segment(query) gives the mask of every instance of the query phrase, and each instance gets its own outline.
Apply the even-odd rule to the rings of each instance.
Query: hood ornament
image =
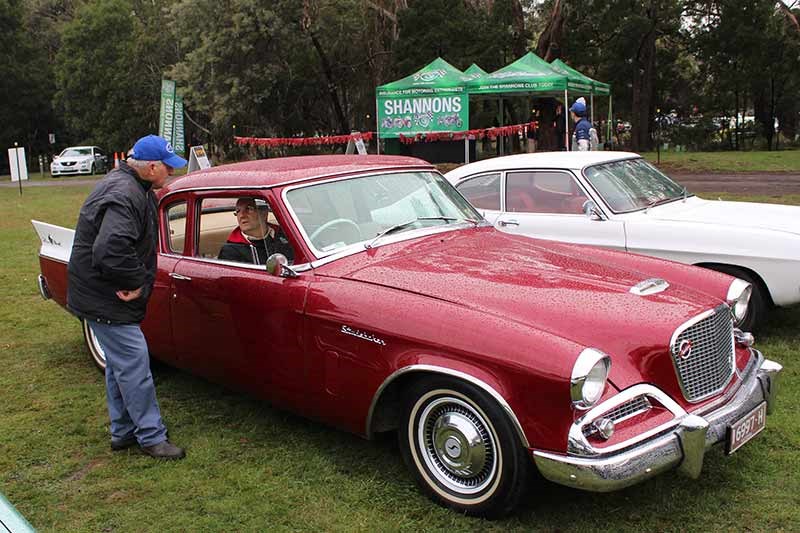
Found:
[[[649,278],[638,283],[629,290],[630,293],[641,296],[645,296],[659,293],[664,291],[669,287],[669,283],[661,278]]]

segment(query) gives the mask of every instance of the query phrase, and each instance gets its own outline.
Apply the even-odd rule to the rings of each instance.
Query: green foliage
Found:
[[[55,100],[75,138],[83,143],[99,144],[114,150],[127,148],[137,132],[142,131],[142,118],[129,111],[126,107],[139,96],[138,81],[129,69],[133,62],[133,25],[131,15],[132,6],[129,0],[102,0],[95,3],[86,4],[78,10],[75,19],[64,26],[62,44],[56,59],[55,73],[59,88]]]
[[[24,12],[22,4],[19,0],[0,0],[0,83],[0,148],[3,152],[15,142],[41,153],[46,146],[48,132],[55,122],[50,103],[50,96],[53,90],[50,68],[44,51],[37,46],[36,36],[27,32],[24,26]],[[4,155],[0,160],[0,166],[7,168]]]

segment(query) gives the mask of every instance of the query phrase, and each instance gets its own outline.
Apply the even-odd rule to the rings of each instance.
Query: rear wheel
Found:
[[[531,470],[531,463],[509,419],[493,399],[480,389],[462,381],[446,378],[432,378],[417,382],[407,393],[404,411],[404,423],[399,431],[399,443],[404,459],[420,486],[432,499],[445,506],[466,514],[491,518],[505,515],[515,507],[524,493]]]
[[[86,345],[92,362],[97,369],[102,373],[105,373],[106,363],[106,358],[103,350],[91,329],[87,320],[83,318],[82,323],[82,327],[84,339]]]

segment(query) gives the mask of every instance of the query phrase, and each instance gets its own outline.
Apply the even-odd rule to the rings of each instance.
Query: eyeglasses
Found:
[[[247,205],[243,207],[236,207],[233,212],[235,216],[237,216],[243,211],[247,213],[252,213],[256,212],[257,208],[255,206],[251,205]]]

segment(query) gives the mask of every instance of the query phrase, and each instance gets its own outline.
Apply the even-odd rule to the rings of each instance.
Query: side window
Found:
[[[523,171],[508,173],[506,181],[506,211],[513,212],[543,213],[556,214],[582,214],[582,207],[587,198],[571,173],[562,171]]]
[[[500,211],[500,173],[485,175],[469,179],[459,184],[456,189],[476,208]]]
[[[167,207],[165,211],[169,230],[168,241],[168,248],[172,253],[183,254],[185,241],[186,229],[186,218],[187,209],[185,201],[180,201]]]
[[[257,196],[245,196],[236,198],[205,198],[200,202],[199,213],[197,252],[199,257],[252,264],[265,264],[268,257],[276,252],[286,256],[290,264],[294,261],[295,253],[293,248],[267,201]]]

